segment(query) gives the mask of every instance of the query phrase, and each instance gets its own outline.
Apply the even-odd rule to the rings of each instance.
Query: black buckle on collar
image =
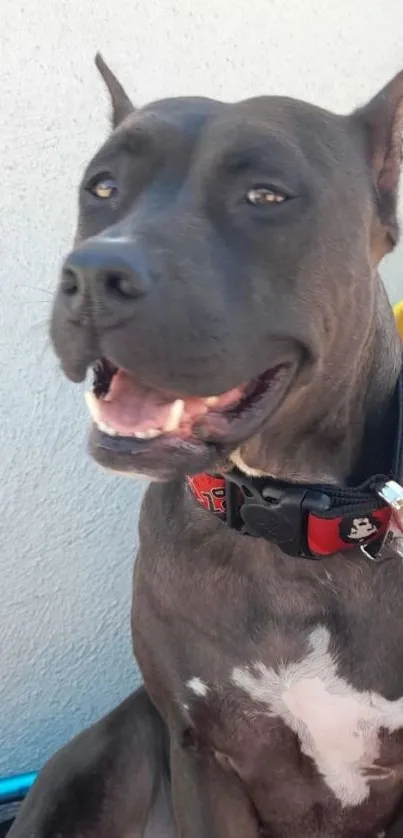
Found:
[[[297,484],[265,477],[261,478],[249,477],[235,469],[220,477],[225,481],[226,522],[228,526],[246,535],[264,539],[275,544],[285,553],[291,556],[313,559],[353,546],[357,546],[358,542],[348,541],[340,531],[342,520],[355,525],[355,519],[368,518],[369,524],[372,514],[376,519],[372,524],[373,530],[369,537],[378,529],[379,521],[385,528],[385,523],[376,513],[387,506],[379,494],[379,488],[392,479],[400,483],[403,475],[403,367],[390,406],[384,421],[382,437],[367,428],[366,450],[374,449],[378,455],[375,459],[376,473],[362,482],[361,475],[365,476],[366,462],[360,463],[356,475],[352,475],[352,482],[345,486]],[[313,553],[308,523],[315,527],[321,519],[328,521],[330,530],[332,519],[340,530],[331,533],[334,547],[331,551],[317,551],[315,541]],[[383,470],[385,462],[388,468]]]
[[[264,539],[275,544],[286,554],[296,557],[314,558],[310,552],[306,540],[306,521],[309,513],[323,513],[331,509],[332,503],[330,496],[323,492],[307,486],[295,486],[275,480],[271,481],[266,478],[250,479],[235,469],[225,475],[227,504],[226,521],[229,526],[247,535]],[[243,504],[239,505],[239,490],[242,495]]]

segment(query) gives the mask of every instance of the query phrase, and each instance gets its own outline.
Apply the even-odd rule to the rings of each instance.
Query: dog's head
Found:
[[[330,368],[337,370],[348,347],[355,358],[366,341],[379,281],[375,266],[397,241],[396,196],[400,162],[403,115],[403,74],[398,75],[373,101],[349,116],[339,116],[291,98],[261,97],[231,105],[199,97],[162,100],[137,110],[99,55],[96,61],[112,97],[114,130],[87,167],[81,184],[79,217],[75,247],[66,259],[55,300],[51,328],[53,342],[66,374],[73,380],[82,380],[90,366],[94,368],[94,388],[87,398],[93,420],[90,448],[95,460],[117,471],[144,473],[159,479],[218,467],[238,449],[264,432],[270,435],[294,413],[294,423],[299,422],[304,403],[313,399],[312,387]]]

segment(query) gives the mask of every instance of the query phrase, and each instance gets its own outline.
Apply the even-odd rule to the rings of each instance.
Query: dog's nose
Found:
[[[113,239],[97,240],[91,239],[72,251],[63,264],[60,290],[67,306],[72,313],[79,314],[82,308],[92,302],[96,304],[97,317],[108,321],[109,326],[114,319],[121,319],[123,310],[127,312],[138,299],[148,292],[150,273],[144,260],[136,250],[132,242]]]

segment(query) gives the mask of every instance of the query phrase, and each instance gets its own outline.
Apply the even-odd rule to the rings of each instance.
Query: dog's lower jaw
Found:
[[[228,456],[239,446],[241,441],[251,435],[274,415],[292,388],[299,369],[300,354],[293,346],[288,355],[250,383],[237,388],[236,401],[217,405],[217,401],[230,397],[234,398],[233,391],[205,399],[206,405],[200,415],[192,413],[203,400],[186,396],[176,396],[176,401],[166,403],[171,410],[179,402],[182,410],[181,421],[177,421],[176,427],[158,429],[155,423],[150,437],[146,436],[140,427],[141,434],[121,432],[123,422],[115,428],[99,410],[99,400],[104,411],[103,400],[107,408],[114,403],[112,399],[93,390],[90,396],[90,407],[97,402],[95,411],[91,409],[92,424],[89,440],[89,452],[98,464],[120,473],[145,475],[154,481],[168,482],[205,471],[221,471],[229,468]],[[134,377],[130,387],[139,389]],[[97,376],[96,384],[104,384]],[[156,390],[156,397],[165,390]],[[167,409],[163,400],[162,411]],[[122,375],[131,376],[126,370]],[[123,416],[125,406],[120,410]]]
[[[320,373],[310,386],[295,390],[281,407],[268,428],[243,444],[230,455],[229,461],[249,477],[270,477],[297,482],[322,483],[343,485],[353,473],[361,457],[365,439],[369,426],[372,438],[378,431],[381,436],[384,418],[394,392],[402,361],[402,348],[389,303],[381,294],[378,309],[375,313],[373,326],[368,333],[368,338],[359,358],[352,358],[351,363],[344,367],[345,378],[335,382],[326,363],[327,375]],[[371,451],[365,451],[366,464],[371,468]],[[332,405],[331,413],[327,405]]]

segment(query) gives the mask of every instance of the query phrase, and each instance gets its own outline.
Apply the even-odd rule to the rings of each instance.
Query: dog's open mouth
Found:
[[[178,441],[199,440],[224,443],[231,430],[232,426],[258,408],[268,391],[276,385],[287,365],[278,363],[256,379],[216,396],[196,397],[179,397],[164,391],[146,387],[125,370],[117,367],[108,360],[103,358],[94,365],[93,390],[86,393],[87,406],[94,424],[102,434],[111,437],[135,440],[140,443],[165,438]]]

